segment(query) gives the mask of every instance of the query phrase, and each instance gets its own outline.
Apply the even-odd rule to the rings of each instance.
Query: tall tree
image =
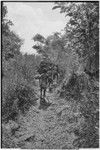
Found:
[[[13,24],[12,21],[8,20],[6,16],[7,12],[7,8],[3,3],[2,8],[2,53],[3,59],[8,60],[10,59],[8,58],[13,58],[16,54],[20,54],[20,48],[22,44],[22,39],[20,39],[18,35],[12,31],[11,32],[10,28]]]
[[[52,8],[55,9],[60,8],[60,13],[65,13],[65,16],[70,18],[65,28],[66,32],[66,37],[67,43],[69,43],[72,49],[74,49],[78,54],[81,62],[86,64],[85,65],[86,69],[91,72],[95,72],[98,70],[99,60],[98,53],[99,55],[99,3],[97,2],[77,2],[56,2],[54,7]],[[94,62],[93,60],[94,58]]]

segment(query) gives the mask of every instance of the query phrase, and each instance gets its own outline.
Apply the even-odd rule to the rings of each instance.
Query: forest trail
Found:
[[[74,129],[76,125],[77,127],[78,121],[80,124],[80,119],[77,108],[76,108],[75,104],[71,104],[70,102],[66,101],[63,99],[59,99],[56,88],[54,89],[52,93],[47,92],[46,98],[51,104],[50,106],[45,109],[38,109],[38,104],[35,108],[35,106],[32,106],[25,116],[21,115],[19,119],[20,130],[19,128],[19,130],[15,132],[15,134],[13,138],[14,142],[20,148],[32,148],[36,149],[42,148],[40,149],[64,148],[73,148],[73,141],[77,138],[74,133]],[[39,88],[35,89],[38,91],[37,95],[39,95]],[[72,108],[74,108],[75,109],[73,112]]]
[[[1,92],[2,96],[1,111],[1,125],[2,129],[1,136],[1,148],[42,149],[60,149],[99,148],[99,2],[72,2],[58,1],[51,4],[45,5],[42,6],[40,2],[37,4],[25,3],[25,8],[18,4],[12,3],[2,2],[1,12],[2,11],[1,19],[2,33],[1,31],[2,39],[1,43],[2,47],[1,59],[2,63],[1,74],[2,90]],[[41,98],[45,93],[46,86],[50,86],[50,93],[47,89],[45,100]],[[13,13],[13,9],[18,7],[19,12]],[[52,81],[54,85],[51,85]],[[28,21],[25,20],[27,17]]]

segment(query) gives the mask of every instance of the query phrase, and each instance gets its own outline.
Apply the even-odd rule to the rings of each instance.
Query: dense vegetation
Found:
[[[57,2],[54,8],[52,9],[60,8],[60,13],[65,13],[66,17],[69,16],[70,18],[65,28],[65,33],[64,38],[67,44],[65,50],[67,51],[69,48],[78,55],[78,60],[80,64],[79,68],[78,69],[76,73],[75,70],[70,79],[67,83],[67,84],[62,86],[64,95],[67,99],[72,99],[76,101],[77,102],[78,100],[78,105],[80,105],[80,110],[81,114],[85,119],[85,123],[81,130],[80,129],[74,132],[77,136],[78,134],[78,138],[75,142],[75,143],[78,147],[91,148],[95,147],[94,148],[98,147],[99,142],[98,141],[99,137],[98,132],[99,126],[98,122],[99,118],[99,103],[98,88],[99,86],[97,81],[99,80],[99,21],[99,7],[98,2],[94,3],[88,2],[87,4],[86,2],[78,3],[73,2],[65,3]]]
[[[60,13],[64,13],[69,20],[66,24],[63,34],[56,32],[46,38],[39,34],[34,35],[33,40],[37,43],[32,47],[36,49],[39,55],[21,55],[20,48],[23,43],[22,39],[12,31],[10,30],[10,26],[13,25],[12,22],[6,19],[7,10],[6,6],[2,5],[2,120],[7,122],[11,119],[15,121],[19,117],[21,113],[25,115],[31,106],[36,104],[37,98],[37,94],[35,90],[37,86],[37,84],[34,78],[36,74],[40,74],[44,72],[45,69],[48,70],[50,66],[58,66],[59,74],[59,80],[58,84],[56,88],[57,90],[58,98],[62,100],[63,99],[73,105],[73,104],[77,105],[79,112],[79,119],[85,120],[78,126],[77,122],[77,125],[73,127],[73,132],[77,138],[73,142],[73,144],[71,148],[75,147],[80,148],[99,148],[99,82],[98,84],[99,78],[99,2],[55,2],[53,10],[58,9],[60,10]],[[73,110],[71,109],[71,110],[73,114]]]
[[[23,40],[15,33],[12,31],[11,31],[10,27],[12,24],[12,22],[6,19],[7,9],[7,7],[3,5],[2,8],[2,119],[5,120],[9,120],[9,118],[15,119],[18,114],[19,111],[17,110],[21,110],[23,113],[26,107],[26,109],[31,105],[36,103],[36,96],[34,92],[34,87],[33,89],[32,85],[35,86],[35,82],[34,77],[36,73],[36,68],[38,65],[40,61],[40,60],[39,56],[31,55],[26,55],[28,54],[22,55],[22,53],[20,51],[21,45],[23,44]]]

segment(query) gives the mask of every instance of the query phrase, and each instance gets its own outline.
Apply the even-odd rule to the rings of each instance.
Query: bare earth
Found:
[[[75,129],[80,128],[80,126],[84,120],[80,115],[78,108],[74,101],[73,103],[63,99],[59,99],[57,94],[56,89],[51,93],[47,92],[46,99],[48,103],[48,100],[51,104],[51,105],[44,109],[44,108],[39,109],[39,98],[38,101],[37,106],[31,106],[30,110],[25,114],[27,115],[20,115],[18,122],[18,123],[20,126],[20,127],[11,138],[11,140],[17,148],[34,149],[62,149],[75,148],[73,144],[73,141],[78,138],[75,136],[74,131]],[[39,97],[39,89],[37,89],[37,94]]]

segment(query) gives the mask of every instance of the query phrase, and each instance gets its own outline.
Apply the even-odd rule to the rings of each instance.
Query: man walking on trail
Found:
[[[35,76],[35,79],[39,80],[40,94],[40,98],[44,98],[46,96],[46,92],[48,81],[48,77],[46,71],[44,69],[44,73],[40,74]]]
[[[51,91],[51,86],[53,82],[53,80],[52,71],[50,67],[48,73],[47,71],[48,79],[48,83],[49,91]]]
[[[41,76],[39,80],[40,90],[40,96],[41,98],[45,98],[46,94],[47,85],[48,81],[47,74],[46,72],[42,74],[41,75]]]

